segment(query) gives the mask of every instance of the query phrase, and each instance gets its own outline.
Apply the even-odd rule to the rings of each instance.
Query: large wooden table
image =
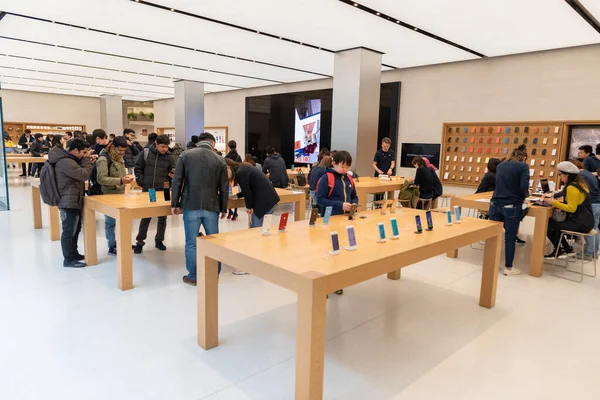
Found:
[[[12,164],[35,163],[43,163],[49,159],[46,157],[34,157],[29,155],[25,155],[17,154],[9,155],[7,154],[5,158],[6,160],[6,164]]]
[[[403,177],[392,176],[390,181],[382,180],[377,177],[359,177],[358,181],[354,183],[359,202],[357,209],[363,211],[367,209],[367,202],[369,194],[388,192],[388,199],[393,199],[395,191],[400,189],[405,180]]]
[[[150,202],[148,193],[134,192],[128,195],[121,194],[113,195],[87,196],[84,200],[83,227],[86,263],[90,266],[97,264],[96,228],[95,211],[115,218],[116,224],[118,285],[121,290],[128,290],[133,288],[132,258],[132,235],[131,224],[132,220],[137,219],[171,215],[171,201],[164,201],[164,195],[162,191],[156,191],[157,201],[153,203]],[[282,189],[275,189],[281,198],[280,203],[295,202],[294,212],[296,222],[305,218],[305,194],[301,192],[294,192]],[[228,208],[244,207],[243,199],[229,200]]]
[[[396,211],[400,232],[400,240],[389,240],[385,243],[378,243],[377,222],[384,222],[389,236],[391,232],[389,213],[383,217],[378,210],[360,213],[368,218],[354,220],[358,245],[357,251],[342,250],[341,254],[332,256],[328,253],[331,249],[330,231],[338,231],[341,246],[347,246],[345,227],[349,222],[346,216],[332,217],[330,225],[323,225],[320,218],[316,226],[310,228],[307,222],[289,224],[287,233],[272,232],[271,236],[262,236],[259,228],[198,238],[197,286],[198,302],[198,343],[205,351],[218,346],[218,260],[298,293],[297,315],[296,376],[295,393],[298,400],[321,400],[323,387],[327,294],[384,274],[394,280],[401,279],[399,269],[481,240],[486,240],[479,305],[491,309],[495,304],[498,270],[503,230],[500,223],[464,217],[461,225],[443,226],[447,216],[433,213],[434,231],[415,234],[415,215],[420,215],[425,222],[425,213],[405,208]]]
[[[275,188],[276,191],[280,198],[279,204],[290,203],[294,203],[294,217],[295,221],[300,221],[306,218],[306,193],[303,191],[295,191],[284,189],[279,188]],[[230,198],[228,202],[228,208],[241,208],[245,207],[245,203],[243,198],[237,199],[232,199]]]
[[[541,277],[543,270],[543,259],[544,255],[548,222],[552,215],[552,207],[530,206],[527,216],[535,218],[533,240],[531,254],[529,275],[536,277]],[[493,192],[485,192],[483,193],[475,194],[452,198],[451,203],[452,207],[457,206],[464,208],[474,209],[479,211],[488,212],[490,207],[490,202]],[[457,258],[458,254],[458,249],[448,253],[449,257]]]
[[[42,229],[41,197],[39,187],[41,179],[37,178],[30,179],[32,195],[33,220],[34,224],[34,229]],[[49,207],[49,224],[51,241],[56,241],[60,240],[59,211],[57,207]]]

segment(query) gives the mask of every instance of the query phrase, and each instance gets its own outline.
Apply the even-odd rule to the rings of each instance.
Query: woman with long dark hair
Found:
[[[427,165],[426,161],[420,156],[415,156],[412,161],[413,166],[417,169],[415,175],[414,184],[418,185],[420,193],[420,198],[427,199],[433,199],[434,195],[434,179],[432,175],[434,172]]]
[[[496,186],[490,204],[490,220],[503,222],[505,233],[505,267],[503,273],[508,276],[520,274],[520,270],[513,267],[513,263],[516,245],[516,236],[519,228],[524,202],[529,193],[529,168],[526,163],[527,157],[526,145],[522,145],[512,151],[511,156],[505,161],[496,166]]]
[[[547,236],[554,246],[554,251],[548,254],[545,258],[565,258],[574,251],[565,238],[559,243],[561,234],[561,230],[567,230],[575,232],[588,233],[594,228],[594,219],[591,200],[588,186],[585,181],[579,174],[579,168],[569,161],[564,161],[559,163],[557,167],[560,180],[565,185],[564,196],[562,200],[546,196],[543,199],[545,203],[552,205],[552,207],[566,212],[566,220],[558,222],[553,219],[549,220]]]

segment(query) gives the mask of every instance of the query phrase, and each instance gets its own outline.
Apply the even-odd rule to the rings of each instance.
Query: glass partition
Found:
[[[0,211],[9,210],[8,181],[7,169],[6,156],[6,151],[4,141],[4,131],[3,133],[1,142],[0,161]],[[0,125],[3,129],[4,126],[1,91],[0,92]]]

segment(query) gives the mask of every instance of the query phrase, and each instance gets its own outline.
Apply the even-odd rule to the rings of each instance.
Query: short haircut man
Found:
[[[127,140],[125,137],[121,136],[122,137],[116,137],[113,141],[113,143],[114,147],[124,148],[128,148],[128,145]]]
[[[106,133],[103,129],[95,129],[92,133],[92,135],[97,143],[98,141],[99,140],[104,140],[108,138],[107,134]]]
[[[110,135],[109,133],[109,139],[111,142],[114,141],[114,140],[116,136],[116,135],[111,133]]]
[[[266,155],[268,156],[275,153],[276,151],[274,147],[269,145],[268,147],[267,145],[266,151]]]
[[[205,141],[208,141],[213,143],[213,147],[216,142],[216,140],[214,136],[211,133],[205,132],[198,136],[198,143]]]
[[[148,145],[152,145],[156,140],[158,136],[159,135],[153,132],[148,135]]]
[[[156,145],[170,145],[170,139],[168,135],[164,135],[158,135],[155,141]]]

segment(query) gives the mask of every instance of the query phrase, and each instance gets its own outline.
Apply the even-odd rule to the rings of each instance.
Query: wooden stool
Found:
[[[593,238],[593,248],[596,249],[596,236],[598,232],[593,229],[587,233],[576,232],[565,230],[561,230],[561,235],[559,240],[559,244],[556,249],[553,265],[553,267],[558,259],[558,253],[560,248],[560,244],[565,236],[580,237],[583,242],[580,252],[576,252],[574,256],[576,262],[580,255],[581,267],[581,272],[568,269],[569,261],[569,255],[565,259],[565,270],[571,272],[578,274],[581,278],[578,280],[572,279],[567,277],[554,274],[557,277],[578,282],[582,282],[584,275],[591,277],[596,277],[596,260],[597,254],[593,255],[594,275],[586,274],[584,270],[585,239],[589,237]]]
[[[417,209],[420,203],[421,205],[421,209],[424,210],[430,210],[431,208],[432,203],[432,199],[428,199],[420,198],[417,201]]]

